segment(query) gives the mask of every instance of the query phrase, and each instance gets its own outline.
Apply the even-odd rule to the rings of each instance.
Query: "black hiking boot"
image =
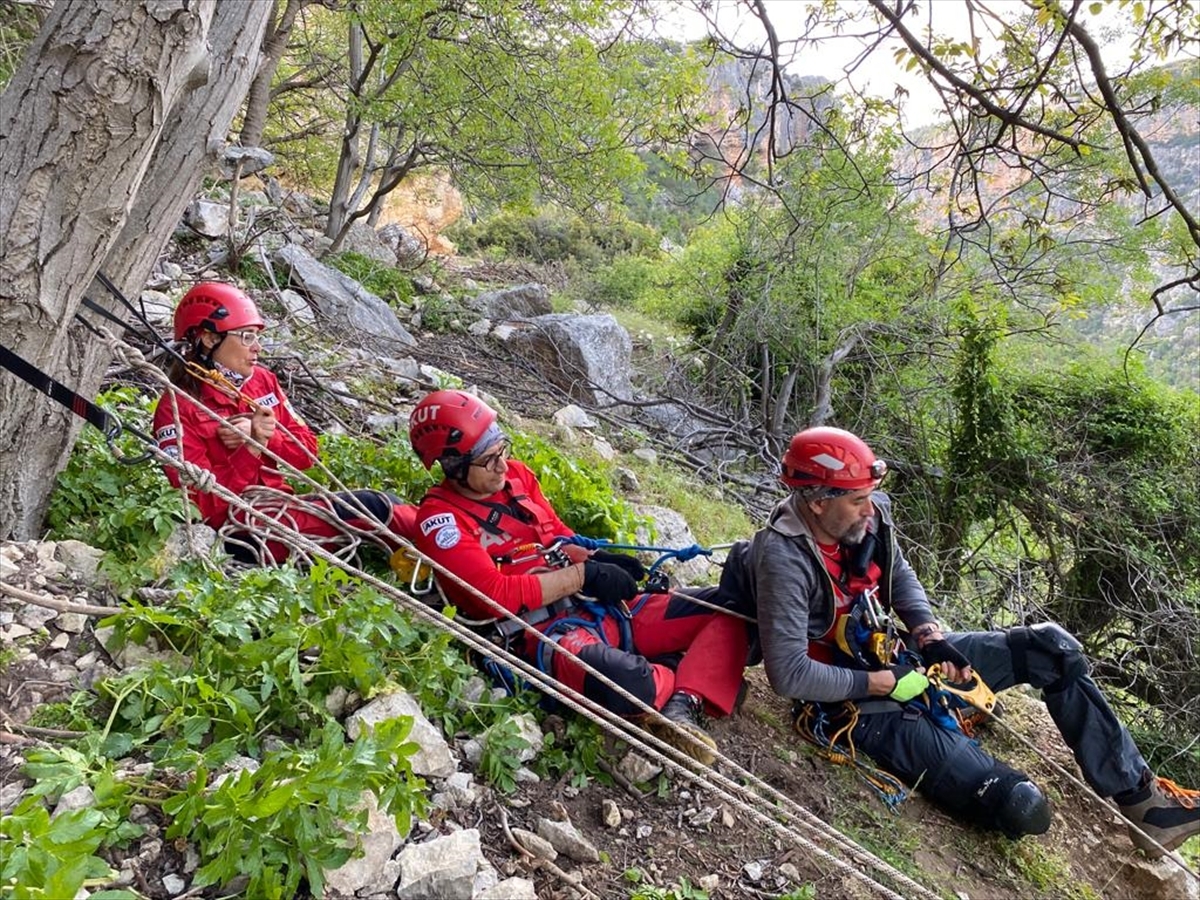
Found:
[[[672,695],[660,711],[662,719],[654,718],[646,724],[647,729],[658,738],[705,765],[712,765],[715,760],[717,745],[704,729],[703,702],[700,698],[686,692],[678,691]]]

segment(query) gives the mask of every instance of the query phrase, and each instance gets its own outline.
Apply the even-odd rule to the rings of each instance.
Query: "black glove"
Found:
[[[621,568],[636,581],[640,582],[645,579],[647,572],[643,564],[636,558],[629,555],[601,550],[596,550],[589,559],[601,563],[615,565]]]
[[[919,651],[921,657],[927,667],[940,663],[948,663],[960,669],[966,669],[971,665],[965,655],[944,639],[927,642]]]
[[[584,564],[584,582],[580,592],[608,606],[618,606],[623,602],[634,597],[638,593],[637,583],[623,568],[617,565],[588,559]]]

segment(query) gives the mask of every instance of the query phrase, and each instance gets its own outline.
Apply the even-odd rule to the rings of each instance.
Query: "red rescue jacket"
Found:
[[[165,394],[158,401],[153,420],[154,435],[160,450],[178,458],[181,446],[183,460],[212,471],[219,484],[240,496],[248,487],[259,485],[292,492],[273,460],[264,455],[256,456],[245,443],[233,451],[227,450],[216,433],[221,424],[200,408],[196,400],[224,418],[253,411],[249,403],[231,397],[209,384],[201,382],[198,399],[176,392],[180,433],[177,429],[171,397]],[[273,410],[279,425],[267,446],[268,450],[299,470],[310,468],[317,451],[316,436],[292,409],[275,375],[266,368],[257,366],[241,387],[241,393],[258,404]],[[229,504],[218,496],[188,487],[188,496],[197,506],[205,522],[215,529],[225,525]],[[177,469],[165,465],[166,474],[172,485],[179,487],[180,479]]]
[[[471,500],[444,483],[431,489],[419,504],[414,539],[419,550],[515,615],[542,606],[540,582],[532,571],[546,564],[539,558],[513,564],[499,562],[503,557],[528,555],[520,549],[526,544],[550,545],[557,537],[573,535],[573,531],[562,522],[543,495],[536,477],[524,463],[509,460],[505,487],[484,500]],[[497,613],[451,579],[438,579],[446,596],[470,618],[493,618]]]

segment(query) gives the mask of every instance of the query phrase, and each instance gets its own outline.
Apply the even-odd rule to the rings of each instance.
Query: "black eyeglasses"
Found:
[[[507,440],[503,440],[500,445],[498,450],[476,460],[471,462],[469,466],[486,469],[490,471],[498,473],[502,471],[503,464],[510,459],[511,449],[511,443]]]

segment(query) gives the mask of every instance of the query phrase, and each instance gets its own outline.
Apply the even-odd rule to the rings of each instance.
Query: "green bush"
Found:
[[[351,488],[370,488],[392,492],[408,502],[417,503],[435,482],[412,450],[406,433],[397,430],[378,441],[344,435],[323,434],[319,437],[320,455],[327,469],[345,486]],[[307,473],[318,483],[334,488],[329,477],[315,467]]]
[[[393,307],[407,307],[412,305],[414,291],[411,278],[397,269],[358,253],[347,251],[327,257],[325,262],[357,282]]]
[[[160,466],[151,460],[132,466],[119,462],[98,430],[89,426],[82,431],[65,470],[59,474],[50,501],[47,518],[50,540],[76,539],[108,552],[104,566],[112,575],[120,567],[152,578],[159,576],[152,563],[183,516],[185,499],[181,491],[171,486]],[[99,394],[96,403],[117,414],[120,419],[144,431],[152,416],[152,401],[134,388],[120,388]],[[145,445],[128,434],[117,439],[118,450],[129,460],[146,451]]]
[[[589,304],[600,306],[626,308],[636,307],[655,287],[655,278],[661,264],[643,256],[618,256],[608,264],[598,268],[587,277],[581,292],[582,299]]]
[[[502,210],[475,224],[460,224],[448,234],[463,253],[485,253],[494,248],[501,248],[506,255],[548,262],[574,260],[589,266],[598,265],[622,255],[635,255],[656,251],[660,238],[654,230],[622,216],[613,216],[606,219],[587,220],[571,212],[554,207],[543,207],[534,212]]]
[[[546,497],[564,522],[579,534],[590,537],[626,542],[634,538],[639,521],[630,504],[614,495],[608,480],[602,472],[584,467],[539,437],[516,432],[513,436],[515,457],[530,466],[537,476]]]

